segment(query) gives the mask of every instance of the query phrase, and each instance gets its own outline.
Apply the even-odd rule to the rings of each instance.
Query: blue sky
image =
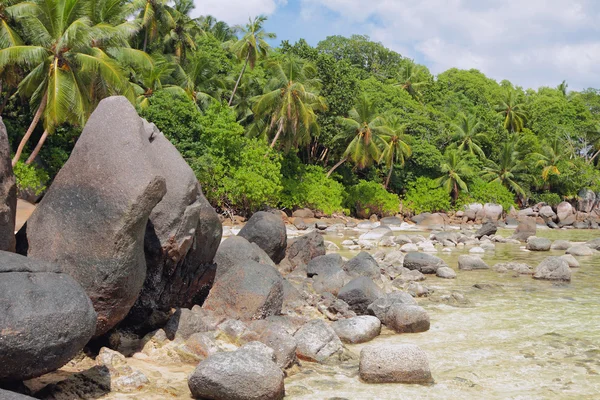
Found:
[[[251,15],[264,14],[270,17],[265,29],[278,35],[278,40],[294,41],[304,37],[312,46],[331,35],[364,34],[407,57],[426,65],[435,75],[453,67],[468,69],[475,67],[496,80],[508,79],[523,87],[556,86],[564,79],[568,82],[570,89],[579,90],[589,87],[600,88],[600,1],[593,0],[335,0],[196,0],[196,15],[210,14],[231,24],[245,23]]]

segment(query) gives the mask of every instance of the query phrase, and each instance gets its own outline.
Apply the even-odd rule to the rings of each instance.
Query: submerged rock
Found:
[[[417,345],[405,344],[397,345],[371,345],[364,347],[361,351],[360,356],[359,373],[362,380],[369,383],[412,383],[425,384],[433,382],[426,354]]]
[[[0,116],[0,251],[9,251],[14,252],[16,243],[14,234],[15,228],[17,201],[17,195],[16,180],[13,171],[10,154],[10,147],[5,126]]]
[[[458,259],[458,268],[462,270],[472,270],[489,269],[489,267],[481,258],[477,256],[465,255],[460,255]]]
[[[441,267],[436,271],[436,275],[440,278],[447,279],[455,279],[457,275],[455,271],[451,268],[447,267]]]
[[[285,225],[280,215],[269,212],[256,212],[237,235],[246,238],[249,242],[256,243],[277,265],[285,256],[287,245],[287,234]]]
[[[536,222],[534,218],[527,218],[519,223],[514,233],[511,237],[511,239],[515,239],[525,243],[530,236],[535,236],[537,229]]]
[[[70,275],[60,272],[60,267],[48,263],[26,258],[17,254],[0,251],[0,381],[20,381],[36,377],[60,368],[81,351],[96,330],[96,315],[90,300],[80,285]]]
[[[566,250],[566,254],[569,254],[575,256],[591,256],[597,253],[598,252],[588,246],[584,245],[575,245]]]
[[[448,265],[441,259],[435,256],[429,254],[413,252],[410,252],[405,256],[404,261],[404,267],[410,270],[417,270],[424,274],[435,274],[438,268],[443,267],[448,267]]]
[[[188,384],[193,397],[199,399],[228,400],[280,400],[285,396],[284,381],[284,375],[280,368],[269,358],[249,349],[242,348],[234,352],[216,353],[200,363],[188,379]]]
[[[549,239],[537,237],[533,236],[534,237],[529,237],[527,240],[527,249],[531,251],[549,251],[551,247],[552,243]]]

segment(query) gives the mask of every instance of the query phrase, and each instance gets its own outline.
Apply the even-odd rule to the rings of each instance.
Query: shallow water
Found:
[[[358,377],[358,364],[356,360],[335,367],[304,363],[303,371],[285,380],[288,399],[569,399],[600,399],[600,257],[577,257],[582,267],[573,270],[572,283],[566,284],[532,280],[531,276],[513,276],[512,272],[501,274],[492,270],[476,271],[460,271],[457,267],[458,255],[467,253],[467,249],[453,249],[452,254],[438,253],[458,274],[456,280],[443,280],[431,275],[421,283],[435,291],[434,296],[417,300],[431,316],[431,329],[424,333],[399,335],[387,330],[373,342],[348,347],[357,355],[365,344],[410,343],[419,345],[427,354],[435,384],[429,386],[389,384],[363,384]],[[490,266],[505,261],[524,262],[534,267],[544,258],[551,255],[562,255],[565,251],[528,252],[513,244],[496,244],[496,251],[487,251],[483,258]],[[576,241],[583,241],[600,236],[600,231],[538,230],[538,236]],[[470,301],[468,305],[454,306],[439,301],[440,294],[460,293]],[[325,238],[339,243],[347,237],[334,236]],[[507,230],[499,233],[507,237],[511,232]],[[418,232],[395,232],[413,235]],[[346,257],[357,253],[343,252]]]

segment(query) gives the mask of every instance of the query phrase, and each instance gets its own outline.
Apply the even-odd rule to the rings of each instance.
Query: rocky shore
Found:
[[[369,342],[381,334],[418,334],[429,330],[432,322],[422,299],[432,293],[423,280],[456,279],[456,268],[465,271],[488,269],[544,280],[568,282],[580,258],[598,254],[600,239],[584,243],[554,242],[536,236],[537,229],[579,227],[598,228],[596,198],[576,206],[562,202],[555,210],[545,204],[521,211],[509,210],[507,217],[499,205],[473,205],[453,215],[423,213],[408,220],[396,217],[360,221],[343,217],[317,218],[311,210],[297,210],[291,216],[277,210],[256,213],[247,221],[221,219],[207,202],[190,167],[162,134],[139,117],[126,99],[118,97],[103,100],[85,128],[72,155],[25,226],[14,236],[16,195],[4,128],[0,122],[0,205],[4,206],[0,238],[0,399],[161,399],[168,398],[241,399],[282,399],[285,395],[285,378],[318,364],[338,364],[350,361],[364,383],[433,384],[436,371],[431,371],[426,352],[414,345],[367,345],[358,353],[351,350],[351,345]],[[509,262],[490,266],[480,257],[500,243],[511,243],[533,252],[559,251],[565,255],[546,257],[538,266]],[[435,253],[454,251],[458,248],[470,249],[458,257],[457,265],[449,265]],[[507,225],[516,227],[513,237],[504,238],[496,230]],[[350,231],[354,237],[337,243],[323,239],[325,235],[347,238]]]

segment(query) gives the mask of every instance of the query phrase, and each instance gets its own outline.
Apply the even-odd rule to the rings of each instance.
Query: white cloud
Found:
[[[274,13],[278,7],[286,4],[287,0],[195,0],[196,7],[193,13],[194,16],[205,15],[211,15],[231,25],[240,24],[245,24],[249,18],[264,14],[268,16]]]
[[[363,0],[301,0],[304,15],[315,14],[326,10],[347,23],[362,27],[360,31],[409,57],[415,58],[429,66],[435,74],[452,67],[480,69],[489,76],[499,80],[508,79],[524,86],[556,85],[565,78],[572,88],[578,89],[600,83],[600,26],[597,22],[600,18],[600,2],[593,0],[429,0],[371,0],[367,3]]]

